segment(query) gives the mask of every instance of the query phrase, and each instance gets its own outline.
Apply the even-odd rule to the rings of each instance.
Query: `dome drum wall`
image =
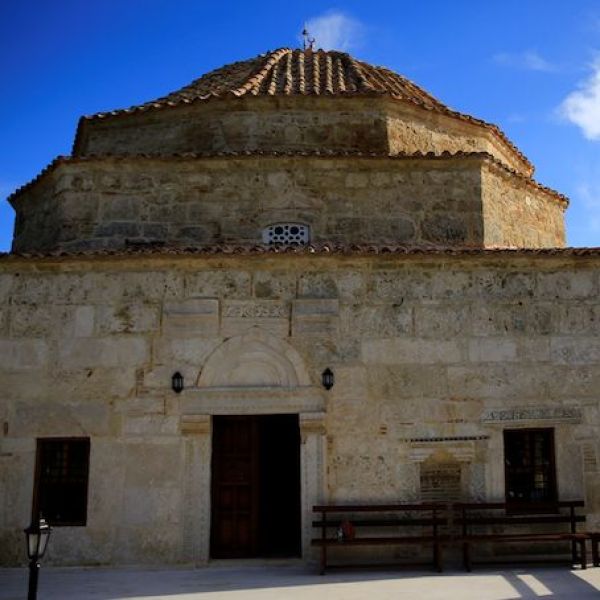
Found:
[[[60,159],[9,199],[17,211],[14,251],[70,249],[120,248],[132,242],[197,246],[222,243],[255,244],[261,242],[263,229],[274,223],[301,223],[310,228],[312,241],[479,247],[504,246],[552,247],[565,245],[563,213],[568,203],[565,197],[534,182],[532,165],[497,127],[451,109],[406,78],[383,67],[370,65],[341,52],[280,49],[215,69],[177,91],[142,105],[80,119],[72,159]]]
[[[128,154],[149,153],[154,154],[261,151],[351,151],[388,153],[387,120],[383,104],[379,99],[357,98],[289,98],[267,97],[223,100],[219,99],[173,109],[120,116],[112,119],[83,121],[75,150],[75,155],[98,154]]]
[[[382,157],[261,155],[236,157],[104,157],[64,160],[12,200],[18,215],[13,251],[72,249],[121,248],[129,243],[158,243],[195,246],[218,243],[261,244],[263,228],[278,222],[304,223],[310,227],[311,241],[483,247],[486,243],[485,231],[491,232],[492,245],[558,246],[563,244],[562,205],[553,195],[509,174],[501,166],[489,167],[490,159],[482,155],[462,155],[443,157]],[[482,174],[489,169],[508,174],[488,179],[497,192],[489,193],[482,189]],[[527,220],[516,208],[511,219],[509,207],[521,204],[530,197]],[[45,218],[41,220],[37,210],[42,206]]]
[[[422,152],[451,152],[486,152],[508,167],[523,175],[531,177],[534,169],[525,162],[504,144],[489,130],[475,124],[463,121],[435,112],[425,112],[421,108],[385,98],[387,123],[387,142],[390,154]]]
[[[510,177],[508,173],[492,168],[483,168],[482,173],[482,202],[484,230],[484,247],[500,247],[504,246],[537,248],[542,247],[563,247],[567,243],[564,223],[564,207],[557,202],[549,202],[541,195],[531,193],[516,179]]]
[[[150,111],[82,121],[74,151],[75,155],[100,154],[126,154],[149,153],[154,154],[220,152],[271,151],[371,152],[396,154],[420,152],[487,152],[509,167],[525,175],[531,175],[531,168],[495,138],[489,130],[478,125],[383,96],[274,97],[245,97],[234,99],[217,99],[156,111]]]

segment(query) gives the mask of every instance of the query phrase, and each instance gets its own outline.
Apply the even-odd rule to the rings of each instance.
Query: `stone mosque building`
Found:
[[[23,527],[40,511],[54,527],[48,558],[52,564],[205,564],[210,558],[292,556],[311,560],[312,506],[318,502],[387,502],[473,499],[511,502],[533,510],[561,499],[584,499],[589,527],[600,527],[600,249],[564,248],[566,197],[534,181],[533,166],[496,126],[452,110],[401,75],[336,51],[281,49],[214,70],[178,91],[143,105],[81,118],[71,156],[58,158],[8,199],[17,213],[12,252],[0,256],[0,564],[23,563]]]

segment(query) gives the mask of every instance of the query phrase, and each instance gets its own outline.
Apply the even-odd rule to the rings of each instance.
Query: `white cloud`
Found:
[[[544,58],[536,51],[531,50],[520,53],[498,53],[493,56],[493,60],[498,64],[503,66],[535,71],[548,72],[552,72],[557,70],[556,66],[551,63]]]
[[[579,88],[569,94],[561,104],[559,108],[560,114],[566,119],[579,127],[587,139],[594,140],[600,140],[600,56],[598,56],[592,64],[592,72],[590,76],[580,84]]]
[[[365,29],[361,22],[339,11],[330,11],[319,16],[312,18],[305,23],[310,37],[315,39],[315,48],[320,48],[326,50],[340,50],[347,51],[355,48],[360,45]]]

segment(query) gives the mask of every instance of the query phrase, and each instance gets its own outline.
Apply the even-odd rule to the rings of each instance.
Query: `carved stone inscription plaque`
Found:
[[[227,336],[241,334],[250,327],[255,326],[279,336],[287,336],[289,329],[289,307],[285,302],[264,300],[253,300],[251,301],[228,301],[224,303],[222,315],[222,333]]]
[[[541,406],[531,406],[506,409],[488,409],[483,412],[482,421],[488,423],[497,423],[521,421],[530,421],[543,420],[563,422],[581,422],[581,411],[578,407],[558,406],[553,407]]]

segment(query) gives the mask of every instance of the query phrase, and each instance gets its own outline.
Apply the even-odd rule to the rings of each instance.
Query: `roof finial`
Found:
[[[312,51],[314,49],[315,39],[310,37],[306,24],[305,23],[302,33],[303,39],[304,37],[303,44],[303,48],[305,51],[308,50]]]

